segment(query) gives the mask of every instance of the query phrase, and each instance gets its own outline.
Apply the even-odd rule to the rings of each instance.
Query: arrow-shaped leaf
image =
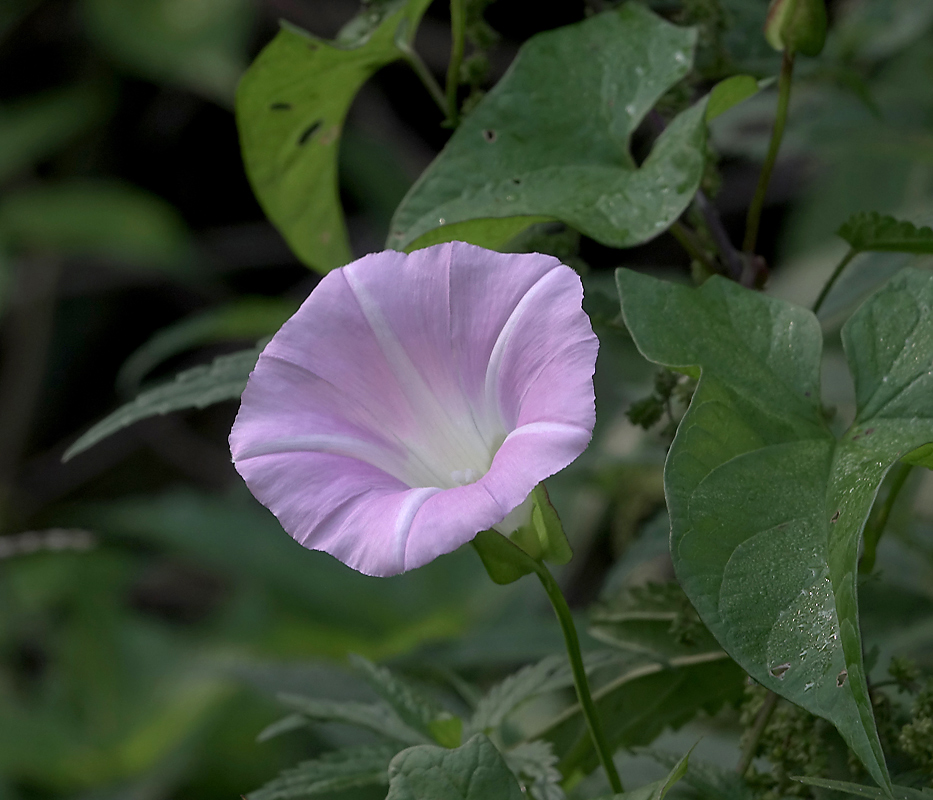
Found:
[[[262,207],[301,260],[323,273],[348,262],[351,256],[338,194],[337,159],[340,136],[346,114],[358,90],[378,69],[403,56],[403,48],[412,42],[418,23],[431,0],[392,0],[373,7],[346,26],[336,42],[326,42],[294,27],[283,28],[250,67],[239,84],[236,99],[236,116],[243,158],[250,183]]]
[[[647,159],[639,167],[629,152],[629,138],[662,94],[686,75],[692,64],[696,30],[674,26],[637,4],[625,4],[618,9],[532,38],[522,47],[509,71],[462,123],[440,155],[416,183],[396,212],[386,246],[397,249],[459,237],[487,245],[505,239],[502,224],[514,234],[541,218],[558,219],[605,244],[628,248],[659,235],[683,212],[698,187],[705,159],[705,100],[677,116],[658,139]],[[485,229],[490,219],[502,221],[495,231]]]
[[[651,360],[702,378],[689,410],[681,424],[665,465],[665,485],[672,526],[672,553],[679,580],[707,626],[725,648],[758,682],[833,723],[881,786],[891,788],[868,697],[859,634],[856,579],[859,538],[879,486],[890,466],[904,454],[933,440],[933,275],[906,269],[870,298],[843,327],[842,338],[855,380],[858,415],[846,434],[838,441],[823,420],[819,398],[821,332],[815,317],[808,311],[713,277],[698,291],[622,270],[617,273],[624,318],[640,351]]]

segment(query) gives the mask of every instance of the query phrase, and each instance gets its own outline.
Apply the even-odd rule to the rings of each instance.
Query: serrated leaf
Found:
[[[314,722],[332,722],[355,726],[407,745],[420,744],[430,741],[429,737],[405,724],[392,709],[381,703],[340,702],[287,693],[277,695],[280,702]]]
[[[350,654],[350,662],[382,699],[386,701],[405,724],[446,747],[458,747],[461,743],[460,738],[462,723],[431,698],[419,692],[412,686],[394,674],[387,668],[378,666],[359,655]]]
[[[386,800],[499,800],[523,800],[524,796],[518,782],[497,749],[487,737],[477,734],[461,747],[451,750],[431,745],[413,747],[403,751],[394,758],[389,766],[390,785]]]
[[[558,759],[550,742],[540,741],[524,742],[503,753],[506,764],[534,800],[565,800],[566,796],[560,784],[564,777],[556,767]]]
[[[890,786],[866,688],[856,599],[859,538],[882,479],[894,461],[933,438],[933,275],[906,269],[866,301],[842,330],[843,343],[855,378],[858,413],[850,429],[838,441],[825,422],[819,400],[821,335],[817,319],[808,311],[715,278],[696,291],[622,270],[617,273],[624,319],[638,347],[648,359],[702,378],[672,445],[665,468],[665,485],[672,526],[672,554],[679,581],[706,624],[726,650],[760,683],[816,714],[831,720],[880,786]]]
[[[506,717],[520,705],[533,697],[572,685],[572,675],[566,658],[562,656],[550,656],[535,664],[524,667],[495,686],[480,700],[466,728],[465,735],[491,731],[500,726]]]
[[[697,715],[702,710],[713,715],[725,702],[736,702],[742,698],[746,675],[720,648],[711,652],[676,657],[663,664],[645,656],[633,655],[592,692],[609,746],[613,749],[648,745],[668,727],[676,729]],[[554,743],[556,751],[561,755],[560,770],[566,777],[575,773],[588,774],[600,764],[578,704],[560,714],[532,737],[546,739]]]
[[[933,254],[933,229],[925,226],[919,228],[909,221],[900,220],[874,212],[864,212],[851,216],[839,229],[836,234],[846,241],[855,251],[898,252],[916,254]]]
[[[306,728],[309,722],[308,718],[301,714],[294,713],[288,715],[265,727],[256,737],[256,742],[261,743],[298,729]]]
[[[245,68],[254,12],[250,0],[213,0],[209,2],[177,4],[171,0],[84,0],[82,7],[84,25],[100,48],[122,66],[147,79],[160,83],[179,84],[229,108],[237,81]]]
[[[155,269],[183,275],[191,265],[193,256],[188,231],[175,209],[163,200],[137,187],[115,182],[70,180],[66,182],[31,186],[4,194],[0,207],[0,235],[12,248],[70,256],[93,257],[114,261],[122,265]]]
[[[661,95],[689,72],[697,32],[671,25],[638,4],[627,5],[557,30],[538,34],[523,45],[508,72],[463,121],[441,153],[401,202],[392,223],[387,247],[402,250],[432,231],[438,241],[464,235],[462,225],[472,220],[515,219],[512,235],[528,225],[530,218],[558,219],[609,246],[629,247],[657,236],[683,212],[696,190],[703,171],[705,146],[705,99],[675,118],[656,142],[645,163],[637,166],[629,151],[629,138]]]
[[[147,418],[189,408],[203,408],[222,401],[238,399],[242,393],[249,375],[259,355],[259,348],[218,357],[209,365],[199,366],[178,374],[173,381],[146,391],[99,422],[81,436],[62,456],[66,461],[116,432],[134,423]]]
[[[160,330],[126,359],[117,376],[117,388],[124,396],[133,394],[146,375],[163,362],[192,348],[236,339],[258,340],[273,335],[297,309],[299,304],[284,299],[261,297],[244,297],[220,307],[190,316]]]
[[[793,779],[804,784],[840,792],[855,796],[885,800],[892,797],[896,800],[928,800],[933,797],[933,790],[927,788],[917,789],[895,785],[891,787],[891,794],[876,788],[848,782],[810,777],[794,776]]]
[[[388,767],[397,752],[396,747],[380,745],[348,748],[328,753],[316,759],[303,762],[295,767],[283,771],[277,778],[247,795],[248,800],[283,800],[340,791],[356,787],[388,784]]]
[[[651,656],[662,664],[673,658],[717,651],[721,649],[715,639],[702,622],[678,584],[672,582],[665,585],[651,584],[622,591],[614,598],[601,602],[591,610],[589,632],[597,639],[614,647]]]
[[[351,102],[362,85],[380,68],[404,55],[399,43],[410,44],[429,0],[392,0],[368,11],[347,26],[338,41],[331,44],[292,27],[283,28],[261,52],[239,83],[236,99],[236,116],[244,164],[252,187],[263,209],[301,261],[322,273],[349,262],[351,255],[338,194],[337,157],[341,130]]]
[[[0,106],[0,181],[4,181],[19,171],[43,160],[103,119],[107,104],[103,92],[96,86],[82,84],[30,97],[26,100]]]

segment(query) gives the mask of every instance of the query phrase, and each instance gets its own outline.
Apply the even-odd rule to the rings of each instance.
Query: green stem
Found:
[[[611,750],[605,737],[592,696],[585,670],[578,637],[570,610],[557,583],[545,565],[529,557],[555,611],[564,637],[572,670],[576,692],[591,738],[614,794],[621,794],[624,790],[613,760]]]
[[[755,252],[761,215],[767,190],[780,147],[786,122],[790,97],[794,60],[794,52],[785,49],[778,84],[778,101],[776,115],[769,147],[756,190],[748,212],[743,250],[750,254]]]
[[[463,0],[450,0],[450,6],[452,41],[451,55],[447,75],[446,91],[447,123],[454,128],[459,122],[459,109],[457,101],[457,92],[459,85],[459,75],[465,47],[465,12]]]
[[[691,257],[693,259],[701,263],[709,272],[714,274],[720,271],[718,267],[709,259],[698,239],[695,233],[686,226],[679,222],[674,222],[669,231],[671,234]]]
[[[446,118],[448,111],[447,102],[444,92],[426,65],[412,47],[406,43],[396,43],[402,52],[405,59],[414,71],[430,94],[432,98]]]
[[[874,567],[877,546],[886,526],[895,502],[907,479],[912,469],[912,465],[903,462],[899,462],[892,477],[889,490],[883,502],[876,513],[872,515],[865,527],[863,537],[863,554],[859,564],[859,573],[864,574],[870,573]]]
[[[859,252],[853,248],[850,248],[833,272],[814,303],[812,310],[815,315],[818,312],[831,289],[846,267]]]
[[[744,776],[753,762],[758,745],[766,727],[779,699],[777,694],[769,690],[762,706],[759,711],[745,747],[742,752],[736,771],[740,776]]]

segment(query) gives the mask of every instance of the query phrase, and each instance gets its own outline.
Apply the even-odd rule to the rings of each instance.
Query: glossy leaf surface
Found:
[[[655,143],[650,155],[639,167],[628,150],[631,135],[664,92],[686,75],[692,62],[696,31],[671,25],[637,4],[625,4],[620,8],[532,38],[521,49],[508,72],[458,128],[445,148],[406,196],[395,215],[387,247],[402,250],[429,232],[451,225],[450,238],[464,235],[460,224],[473,220],[517,218],[512,235],[534,221],[530,217],[558,219],[609,246],[629,247],[655,237],[681,214],[698,186],[704,163],[705,131],[705,100],[677,116]]]
[[[379,68],[403,56],[399,44],[409,43],[430,0],[395,0],[376,7],[348,25],[337,42],[327,42],[294,28],[286,27],[262,51],[243,78],[237,90],[236,114],[243,158],[250,183],[262,207],[301,260],[322,273],[349,262],[351,255],[338,194],[337,159],[341,132],[347,111],[358,90]]]
[[[843,342],[855,380],[858,413],[849,430],[837,441],[824,420],[819,400],[821,335],[816,318],[808,311],[713,278],[698,291],[620,270],[617,274],[624,318],[640,351],[652,361],[701,378],[690,408],[681,424],[665,465],[665,485],[672,526],[672,553],[679,580],[704,621],[723,646],[759,683],[833,722],[879,784],[890,785],[867,692],[859,629],[856,584],[859,538],[880,483],[894,461],[933,438],[933,275],[906,269],[870,298],[842,329]]]

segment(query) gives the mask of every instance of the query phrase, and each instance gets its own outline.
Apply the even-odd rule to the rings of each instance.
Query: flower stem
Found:
[[[459,110],[457,100],[457,91],[459,84],[459,75],[465,47],[465,12],[463,0],[450,0],[452,46],[446,85],[447,124],[451,127],[456,127],[459,122]]]
[[[564,637],[571,666],[577,695],[591,738],[614,794],[621,794],[624,789],[612,758],[611,750],[605,737],[591,693],[583,662],[578,636],[569,607],[556,581],[543,563],[532,559],[535,565],[534,570],[541,582],[557,616]]]
[[[780,147],[786,122],[790,96],[794,61],[794,52],[788,49],[784,51],[778,86],[778,97],[777,110],[768,151],[762,169],[754,197],[748,211],[743,249],[747,253],[754,253],[757,241],[760,219],[767,189]]]
[[[739,776],[744,776],[753,762],[757,748],[771,715],[775,708],[779,699],[777,694],[769,690],[767,695],[759,711],[745,747],[742,752],[741,757],[736,769]]]
[[[821,291],[814,304],[812,310],[815,315],[818,312],[833,286],[851,260],[858,254],[857,250],[851,247],[837,266]]]
[[[912,465],[900,462],[895,469],[887,495],[876,513],[872,515],[865,527],[863,535],[863,553],[858,570],[860,574],[867,574],[871,572],[875,562],[877,546],[883,533],[895,502],[912,469]]]
[[[405,43],[396,43],[402,52],[405,59],[414,71],[430,94],[432,98],[446,118],[448,111],[447,101],[444,92],[425,63],[411,46]]]

